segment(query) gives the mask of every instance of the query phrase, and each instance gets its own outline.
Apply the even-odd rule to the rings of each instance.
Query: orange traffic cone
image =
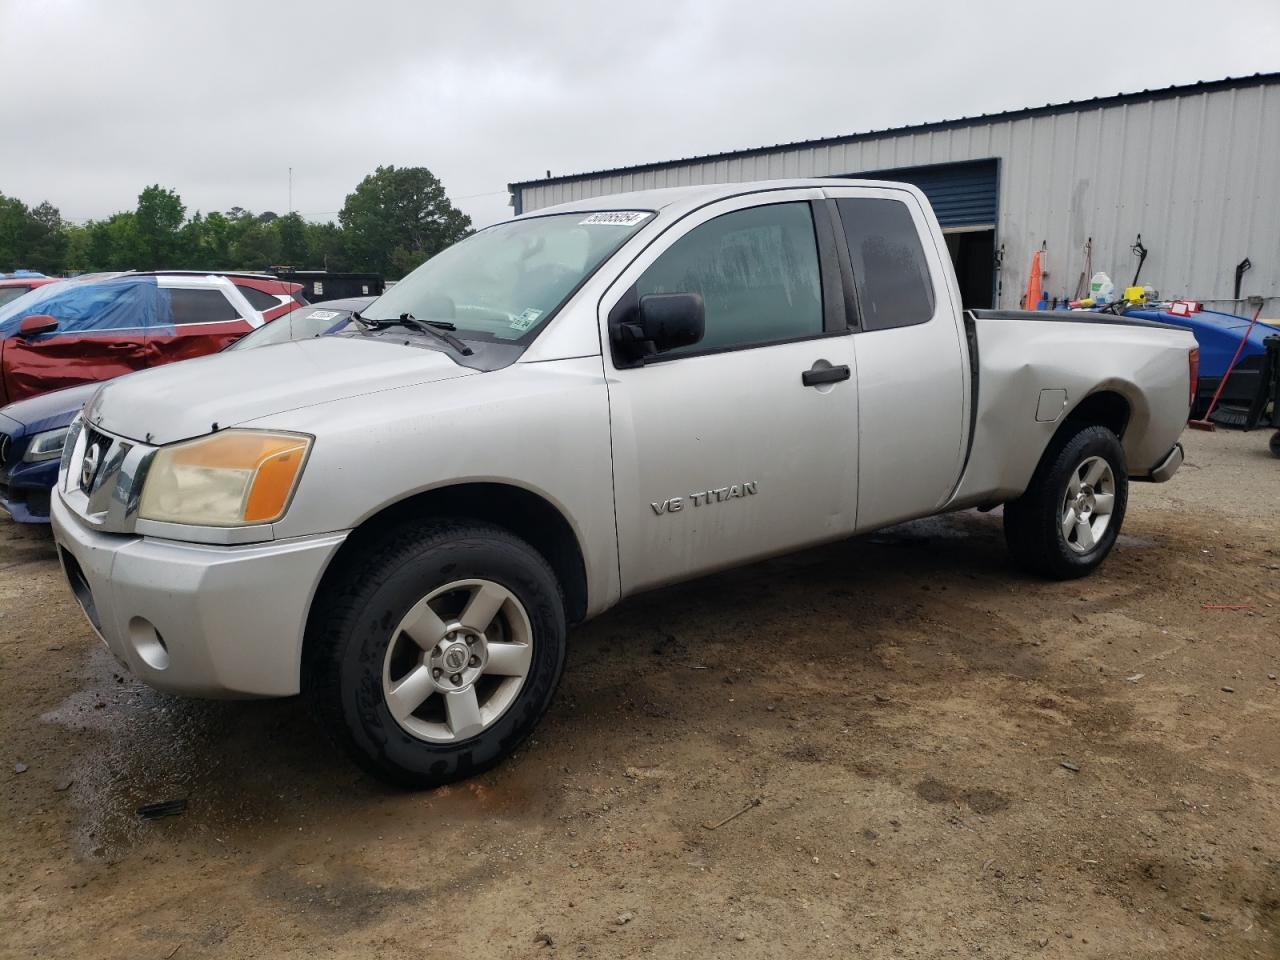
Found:
[[[1027,288],[1024,298],[1024,309],[1035,310],[1041,298],[1042,290],[1041,251],[1037,251],[1033,254]]]

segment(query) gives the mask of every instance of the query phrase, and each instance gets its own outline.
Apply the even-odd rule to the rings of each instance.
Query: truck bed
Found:
[[[1188,331],[1147,319],[1084,311],[983,310],[965,312],[973,400],[967,453],[960,482],[946,507],[950,509],[999,503],[1019,495],[1025,489],[1045,447],[1058,428],[1086,403],[1111,406],[1118,413],[1116,425],[1133,479],[1143,479],[1169,454],[1186,422],[1189,393],[1188,351],[1196,346]]]

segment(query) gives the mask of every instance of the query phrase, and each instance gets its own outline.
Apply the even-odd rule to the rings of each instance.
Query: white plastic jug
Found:
[[[1090,282],[1090,296],[1096,304],[1100,305],[1112,302],[1115,295],[1115,286],[1110,277],[1102,270],[1093,275]]]

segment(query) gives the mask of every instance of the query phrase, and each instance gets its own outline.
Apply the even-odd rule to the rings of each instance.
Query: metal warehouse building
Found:
[[[1133,280],[1142,247],[1148,251],[1139,282],[1154,286],[1162,296],[1200,299],[1230,312],[1240,312],[1250,295],[1267,298],[1264,316],[1280,316],[1280,72],[980,116],[509,184],[516,214],[575,199],[646,188],[793,177],[855,176],[904,181],[918,185],[929,198],[945,231],[967,306],[1018,307],[1023,296],[1033,253],[1041,249],[1045,291],[1052,297],[1076,297],[1090,271],[1106,270],[1121,290]]]

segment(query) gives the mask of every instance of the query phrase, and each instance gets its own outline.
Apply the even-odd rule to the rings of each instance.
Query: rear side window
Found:
[[[836,201],[847,240],[857,287],[863,327],[867,330],[879,330],[925,323],[934,315],[935,297],[919,234],[906,204],[898,200],[874,198],[844,198]]]
[[[236,284],[237,288],[255,310],[264,311],[272,309],[281,305],[281,301],[276,297],[254,287],[246,285]]]
[[[174,324],[181,325],[216,323],[233,321],[240,319],[239,312],[220,290],[212,289],[192,289],[174,288],[169,290]]]
[[[705,304],[705,336],[699,343],[669,351],[662,356],[723,350],[820,335],[824,330],[819,262],[812,214],[806,201],[754,207],[722,215],[693,229],[664,252],[636,282],[638,296],[662,293],[701,293]]]
[[[28,288],[15,286],[9,287],[0,287],[0,305],[4,305],[24,295],[29,292]]]

